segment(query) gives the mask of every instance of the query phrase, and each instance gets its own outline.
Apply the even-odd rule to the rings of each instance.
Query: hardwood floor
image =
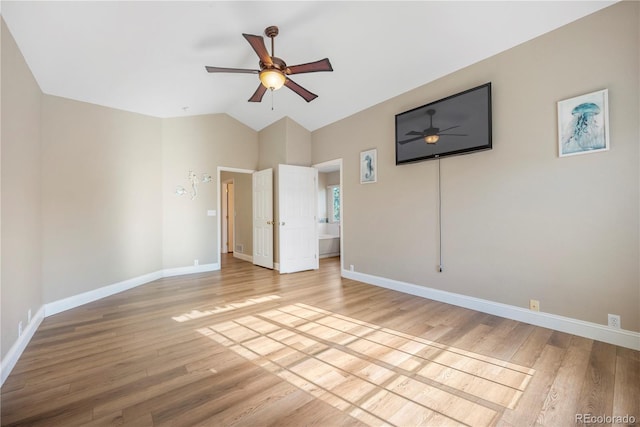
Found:
[[[221,271],[163,279],[45,319],[1,389],[1,425],[66,426],[130,425],[135,426],[300,426],[459,425],[482,426],[575,425],[577,414],[620,417],[600,425],[623,424],[625,414],[640,420],[640,358],[639,352],[340,278],[337,258],[321,260],[321,270],[284,275],[226,256]]]

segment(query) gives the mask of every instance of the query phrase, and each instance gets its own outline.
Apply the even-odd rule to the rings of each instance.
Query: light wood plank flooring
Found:
[[[639,352],[340,278],[338,258],[322,260],[320,271],[281,275],[225,255],[221,271],[160,280],[45,319],[1,390],[1,425],[60,426],[130,425],[135,426],[371,426],[458,425],[481,426],[576,425],[576,414],[640,417],[640,357]]]

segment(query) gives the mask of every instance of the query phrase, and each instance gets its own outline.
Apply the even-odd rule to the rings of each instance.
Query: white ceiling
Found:
[[[607,6],[616,1],[372,1],[293,1],[283,2],[261,1],[137,1],[61,2],[1,1],[1,13],[44,93],[159,117],[171,117],[225,112],[257,131],[286,116],[312,131],[540,35]],[[291,65],[329,58],[334,68],[334,73],[314,73],[292,76],[292,80],[320,96],[309,104],[287,88],[266,94],[261,104],[246,102],[258,86],[258,77],[252,74],[208,74],[204,65],[258,69],[258,58],[241,33],[263,35],[264,28],[276,24],[281,32],[275,40],[275,54]]]

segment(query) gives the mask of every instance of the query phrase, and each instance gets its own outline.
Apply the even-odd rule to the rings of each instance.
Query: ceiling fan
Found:
[[[438,141],[440,136],[468,136],[465,134],[461,134],[441,133],[459,127],[459,125],[449,127],[441,130],[438,128],[433,126],[433,117],[436,112],[434,109],[429,109],[425,112],[430,116],[430,123],[429,127],[421,132],[415,131],[411,131],[405,134],[407,136],[415,136],[414,138],[406,139],[408,140],[399,141],[399,144],[403,144],[422,139],[429,144],[434,144]]]
[[[326,58],[313,62],[291,66],[287,66],[284,60],[274,55],[274,38],[278,35],[279,31],[277,26],[270,26],[265,29],[265,35],[271,39],[271,55],[269,55],[262,36],[247,34],[242,34],[259,57],[259,70],[205,66],[206,70],[210,73],[241,73],[258,74],[260,79],[261,83],[255,92],[248,101],[260,103],[267,89],[274,90],[280,89],[284,85],[299,95],[308,102],[318,97],[292,80],[287,76],[297,74],[325,71],[333,71],[330,61]]]

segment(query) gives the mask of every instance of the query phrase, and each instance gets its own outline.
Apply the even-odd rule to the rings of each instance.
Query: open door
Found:
[[[279,165],[278,176],[279,238],[279,267],[280,273],[288,273],[319,268],[318,251],[317,220],[317,169],[308,167],[285,165]]]
[[[268,268],[273,269],[273,169],[266,169],[266,170],[255,172],[253,174],[253,264]]]

